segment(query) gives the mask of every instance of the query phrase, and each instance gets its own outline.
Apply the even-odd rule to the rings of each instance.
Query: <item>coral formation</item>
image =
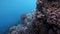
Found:
[[[37,0],[37,5],[36,10],[31,12],[32,13],[27,14],[23,14],[22,17],[21,21],[22,19],[22,27],[20,24],[16,26],[13,26],[11,29],[10,27],[9,34],[60,34],[60,2],[59,4],[60,0],[59,2],[54,0],[50,0],[52,1],[48,0],[50,1],[46,0],[44,3],[44,0]]]

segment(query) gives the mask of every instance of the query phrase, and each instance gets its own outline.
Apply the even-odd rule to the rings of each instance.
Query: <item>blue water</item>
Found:
[[[0,0],[0,34],[5,34],[9,27],[14,25],[19,23],[17,22],[21,20],[20,19],[21,14],[25,14],[24,13],[26,14],[30,12],[32,12],[30,11],[36,8],[36,0]]]

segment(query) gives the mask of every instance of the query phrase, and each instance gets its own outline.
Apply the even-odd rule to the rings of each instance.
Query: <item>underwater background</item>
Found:
[[[8,30],[10,27],[18,24],[21,23],[21,18],[19,17],[23,14],[26,14],[30,12],[36,8],[36,0],[0,0],[0,34],[5,34],[9,31]]]

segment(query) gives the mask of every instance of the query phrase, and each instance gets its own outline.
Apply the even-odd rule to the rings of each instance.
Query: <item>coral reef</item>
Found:
[[[24,14],[23,14],[21,18],[22,22],[22,25],[20,24],[16,26],[13,26],[13,27],[9,29],[9,33],[7,34],[60,34],[60,3],[57,1],[53,0],[49,1],[47,0],[45,4],[43,0],[37,0],[37,5],[36,10],[31,12],[32,13]]]

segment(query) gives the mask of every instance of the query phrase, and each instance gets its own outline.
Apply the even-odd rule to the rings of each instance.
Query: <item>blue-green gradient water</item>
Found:
[[[36,8],[36,0],[0,0],[0,34],[6,34],[6,32],[10,26],[12,26],[19,23],[18,22],[18,21],[22,21],[20,19],[21,14],[25,14],[24,13],[26,14],[30,12],[32,12],[30,11]]]

